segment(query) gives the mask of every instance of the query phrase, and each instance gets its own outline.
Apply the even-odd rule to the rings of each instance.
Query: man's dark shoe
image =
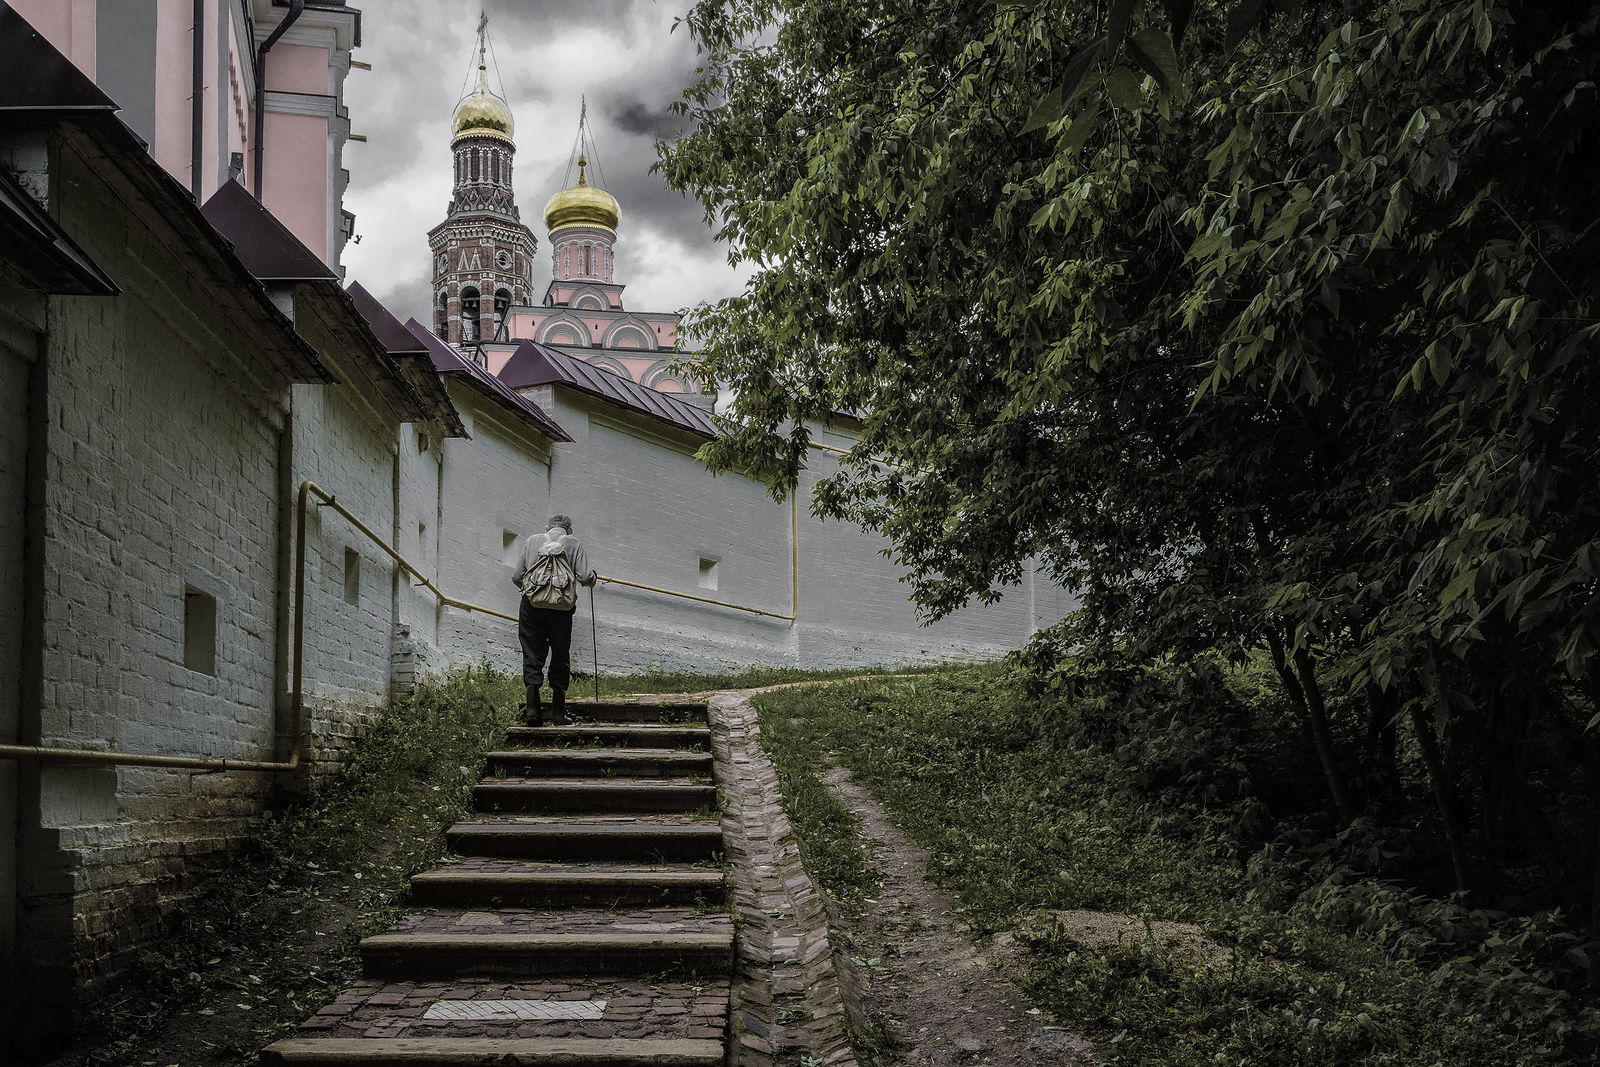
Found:
[[[539,694],[534,693],[531,702],[526,702],[520,706],[522,712],[521,720],[524,726],[538,727],[544,725],[544,710]]]
[[[559,726],[571,725],[572,721],[566,714],[565,690],[555,689],[553,694],[551,723]]]

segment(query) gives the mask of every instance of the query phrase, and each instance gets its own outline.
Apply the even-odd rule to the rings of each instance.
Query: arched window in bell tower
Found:
[[[591,276],[593,272],[592,267],[592,247],[586,243],[583,247],[583,272],[584,276]]]
[[[436,335],[441,338],[448,338],[448,291],[441,290],[437,295],[436,316]]]
[[[498,184],[500,180],[500,153],[492,150],[490,160],[490,174],[492,183]]]
[[[511,302],[511,293],[507,290],[503,288],[495,290],[494,299],[494,339],[498,341],[509,339],[505,336],[507,311]]]
[[[469,152],[470,158],[470,177],[472,181],[477,182],[480,178],[480,167],[479,152],[476,148]]]
[[[479,291],[473,287],[465,287],[461,293],[461,343],[479,341]]]

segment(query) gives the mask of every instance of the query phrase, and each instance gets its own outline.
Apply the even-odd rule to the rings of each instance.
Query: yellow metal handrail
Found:
[[[297,495],[295,521],[295,578],[293,634],[293,658],[290,705],[290,756],[284,761],[262,761],[209,757],[169,756],[118,751],[7,744],[0,744],[0,759],[23,759],[63,763],[93,763],[218,771],[280,772],[297,770],[302,760],[304,627],[305,617],[306,526],[309,498],[314,495],[319,505],[337,512],[445,605],[517,623],[517,616],[448,596],[414,565],[327,491],[308,480],[302,482]],[[787,615],[606,576],[597,576],[601,581],[794,622],[798,603],[797,511],[791,497],[791,567],[794,610]]]
[[[602,575],[597,576],[599,581],[714,605],[781,620],[793,622],[797,619],[798,599],[798,559],[797,510],[794,494],[791,492],[791,613],[784,614],[701,596],[657,587]]]

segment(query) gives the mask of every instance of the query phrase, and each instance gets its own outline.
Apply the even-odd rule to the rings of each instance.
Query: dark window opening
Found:
[[[475,149],[470,152],[470,174],[471,180],[475,182],[479,180],[480,176],[480,166],[479,151]]]
[[[360,604],[360,554],[353,549],[345,548],[343,556],[343,598],[347,604],[355,606]]]
[[[195,672],[214,676],[216,672],[216,602],[212,596],[193,587],[186,587],[184,597],[184,640],[183,661],[186,668]]]

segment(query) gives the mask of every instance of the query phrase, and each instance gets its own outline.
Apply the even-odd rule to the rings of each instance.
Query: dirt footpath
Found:
[[[1015,983],[1023,964],[1014,954],[979,951],[955,914],[953,901],[925,878],[929,854],[909,841],[892,824],[870,793],[854,782],[843,768],[835,768],[824,778],[831,791],[860,821],[861,845],[883,876],[882,888],[860,916],[836,918],[835,935],[855,967],[867,1016],[898,1044],[897,1063],[938,1065],[983,1064],[1007,1067],[1030,1065],[1083,1065],[1095,1063],[1089,1039],[1053,1026],[1040,1010],[1030,1006]]]

